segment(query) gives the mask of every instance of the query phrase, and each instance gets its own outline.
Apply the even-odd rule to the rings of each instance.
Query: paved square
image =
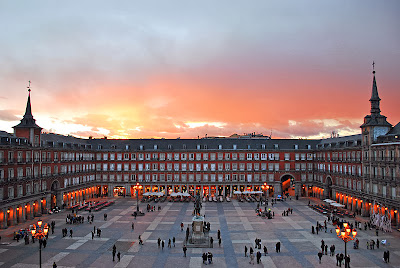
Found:
[[[180,223],[191,224],[193,207],[193,203],[157,203],[162,207],[161,211],[149,212],[135,220],[131,214],[136,208],[136,201],[128,198],[115,199],[115,204],[94,214],[95,216],[93,224],[86,223],[73,225],[64,223],[68,211],[53,215],[47,215],[41,218],[46,222],[56,221],[55,233],[50,235],[46,248],[42,249],[42,267],[52,267],[53,262],[57,262],[57,267],[196,267],[206,266],[202,263],[202,252],[213,252],[213,266],[221,267],[336,267],[336,258],[325,254],[320,265],[317,256],[322,238],[328,246],[335,244],[337,253],[344,252],[344,242],[337,238],[332,225],[328,224],[328,233],[320,232],[319,235],[311,234],[311,226],[324,221],[325,217],[310,209],[307,205],[309,199],[293,200],[278,203],[271,208],[275,213],[275,219],[263,219],[255,214],[256,203],[240,203],[236,201],[219,203],[211,202],[203,203],[202,213],[206,214],[206,220],[212,225],[210,234],[215,240],[213,248],[188,248],[187,257],[183,257],[182,247],[185,233],[180,231]],[[374,231],[359,230],[357,236],[360,241],[360,249],[353,249],[353,243],[349,241],[347,249],[351,257],[351,267],[400,267],[400,232],[380,233],[377,238]],[[0,231],[2,238],[0,246],[0,267],[30,267],[34,268],[39,267],[39,254],[38,243],[25,245],[23,239],[18,242],[12,239],[12,231],[26,227],[35,221],[29,222]],[[261,258],[261,263],[249,264],[250,259],[244,256],[244,247],[254,247],[254,238],[259,238],[268,249],[268,255]],[[366,250],[366,241],[387,239],[388,244],[374,250]],[[112,248],[114,243],[121,254],[121,261],[112,261]],[[73,237],[62,237],[61,228],[73,229]],[[390,264],[385,264],[382,259],[384,250],[390,250]],[[101,228],[101,237],[90,237],[94,226]],[[282,210],[293,207],[293,214],[282,218]],[[157,245],[158,237],[165,241],[165,249],[159,249]],[[218,246],[217,229],[221,230],[222,242],[221,247]],[[168,239],[176,238],[175,247],[168,248]],[[281,253],[275,253],[275,243],[281,241]],[[145,245],[138,245],[138,235],[141,235]],[[103,213],[108,213],[108,220],[104,222]],[[145,208],[147,204],[140,204],[141,208]],[[88,212],[79,213],[86,216]],[[135,228],[131,228],[132,221]]]

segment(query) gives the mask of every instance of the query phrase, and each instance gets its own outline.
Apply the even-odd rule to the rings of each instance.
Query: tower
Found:
[[[364,123],[360,126],[362,130],[363,140],[362,139],[363,146],[368,146],[377,141],[378,136],[384,135],[388,133],[392,127],[391,123],[387,123],[386,116],[381,115],[380,106],[380,100],[378,92],[376,80],[375,76],[375,72],[373,69],[373,79],[372,92],[370,100],[371,106],[370,115],[364,116]]]
[[[36,147],[40,146],[40,142],[41,132],[42,128],[38,126],[35,122],[36,120],[33,118],[31,109],[30,94],[31,89],[30,88],[30,82],[29,80],[28,93],[28,97],[25,114],[24,115],[21,121],[18,125],[14,126],[14,135],[17,137],[22,137],[28,139],[32,146]]]

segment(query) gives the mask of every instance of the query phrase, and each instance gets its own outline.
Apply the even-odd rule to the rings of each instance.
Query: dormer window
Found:
[[[221,150],[222,150],[222,145],[218,145],[218,149]]]

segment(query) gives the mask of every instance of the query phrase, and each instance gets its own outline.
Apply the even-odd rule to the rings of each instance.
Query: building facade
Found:
[[[400,152],[399,123],[394,128],[380,112],[380,102],[374,73],[371,103],[371,114],[366,116],[359,135],[318,140],[292,139],[273,139],[251,135],[245,137],[186,139],[84,139],[41,132],[32,115],[29,95],[25,114],[20,124],[14,127],[14,134],[0,132],[0,228],[18,224],[47,212],[50,208],[75,205],[95,196],[119,196],[132,197],[145,192],[187,192],[191,194],[233,196],[233,192],[246,190],[263,191],[266,184],[270,187],[263,193],[268,197],[284,194],[300,197],[330,198],[345,205],[347,209],[359,212],[366,216],[374,212],[390,216],[393,225],[398,225],[400,204],[399,167]],[[134,187],[138,183],[144,187],[139,191]]]

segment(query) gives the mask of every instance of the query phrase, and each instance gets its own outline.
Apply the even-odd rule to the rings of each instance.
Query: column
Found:
[[[111,197],[113,196],[113,185],[112,184],[108,184],[108,195],[106,196]]]
[[[0,228],[4,229],[8,227],[7,222],[8,213],[7,212],[7,208],[4,208],[3,213],[3,219],[0,223]]]
[[[275,183],[274,187],[275,193],[275,197],[278,195],[282,195],[282,186],[280,182],[276,183]]]
[[[16,208],[18,207],[14,206],[12,208],[13,210],[12,225],[17,225],[17,214],[18,212]]]

